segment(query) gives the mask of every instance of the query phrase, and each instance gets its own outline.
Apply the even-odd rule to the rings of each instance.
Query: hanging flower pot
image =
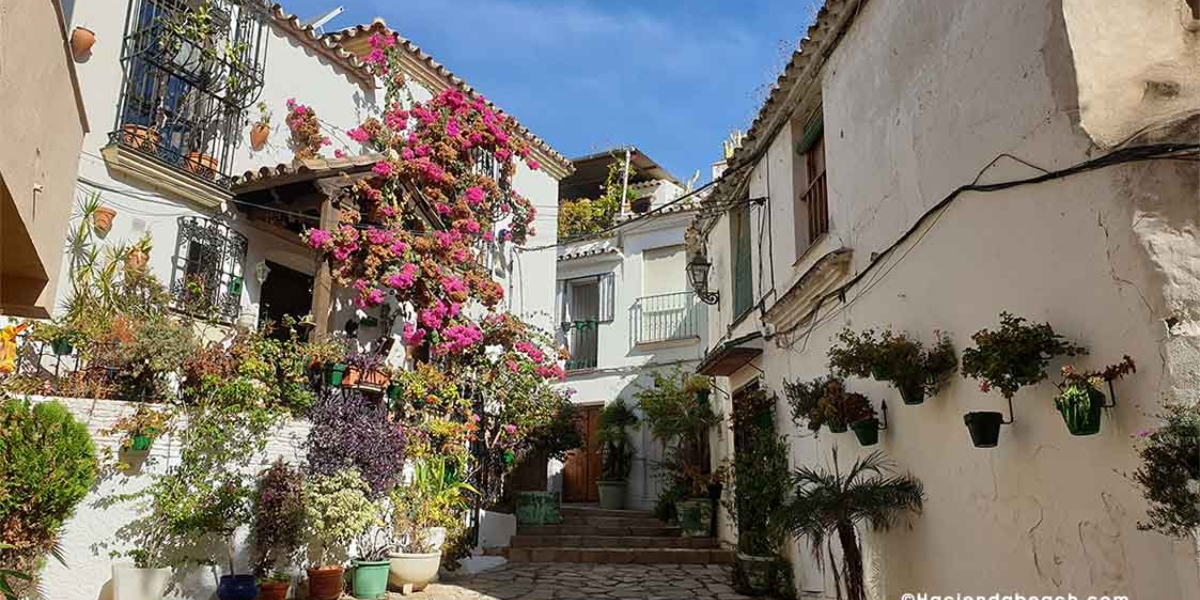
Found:
[[[153,429],[149,429],[144,432],[135,433],[132,437],[130,446],[130,450],[139,452],[149,450],[152,444],[156,431]]]
[[[903,403],[906,405],[918,405],[923,404],[925,397],[923,388],[919,385],[905,385],[899,387]]]
[[[992,448],[997,446],[1000,428],[1003,423],[1003,414],[998,412],[972,412],[964,415],[964,421],[969,431],[974,446],[978,448]]]
[[[401,396],[403,390],[401,387],[394,384],[389,384],[386,390],[386,394],[388,399],[393,402],[398,400]]]
[[[55,356],[65,356],[71,354],[73,350],[73,344],[69,338],[59,338],[51,341],[51,348]]]
[[[1071,435],[1082,436],[1097,434],[1100,430],[1102,410],[1106,400],[1106,395],[1087,384],[1069,385],[1061,395],[1055,399],[1055,404],[1063,418]]]
[[[113,220],[117,214],[116,210],[106,206],[100,206],[92,215],[93,225],[97,232],[102,236],[106,235],[111,231]]]
[[[650,211],[652,204],[652,197],[639,198],[631,202],[631,211],[638,214],[643,214]]]
[[[128,147],[150,153],[157,153],[161,140],[161,133],[144,126],[133,124],[125,124],[122,128],[122,132],[121,143]]]
[[[87,57],[96,40],[95,34],[92,30],[77,25],[72,32],[70,42],[73,56],[77,61],[82,60]]]
[[[347,368],[341,382],[342,387],[349,388],[357,387],[362,376],[362,370],[358,367],[350,365]]]
[[[326,384],[332,386],[341,386],[348,370],[348,365],[341,363],[340,363],[326,365],[325,374]]]
[[[837,434],[838,433],[844,433],[848,430],[847,425],[843,422],[838,422],[832,421],[828,423],[829,432]]]
[[[251,148],[256,151],[261,150],[265,145],[271,132],[270,125],[260,122],[253,125],[250,132],[250,136]]]
[[[197,151],[192,151],[187,154],[185,158],[185,168],[190,172],[201,176],[207,179],[215,179],[217,167],[217,159],[210,155]]]
[[[859,420],[851,424],[850,427],[854,432],[860,444],[865,447],[873,446],[878,444],[880,423],[877,418],[870,418]]]
[[[125,265],[128,271],[132,271],[139,272],[144,270],[148,261],[148,254],[140,249],[134,248],[125,256]]]
[[[357,375],[357,382],[345,385],[352,386],[362,390],[377,392],[381,392],[390,384],[390,379],[388,375],[380,370],[375,370],[363,371],[351,366],[351,371]]]

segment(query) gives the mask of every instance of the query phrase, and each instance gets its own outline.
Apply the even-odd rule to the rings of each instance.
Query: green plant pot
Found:
[[[706,499],[689,499],[676,502],[676,510],[681,529],[684,537],[708,537],[711,533],[713,518],[712,504],[710,500]]]
[[[559,510],[561,501],[558,492],[516,492],[516,517],[519,524],[532,525],[560,524],[564,520]]]
[[[696,392],[696,398],[699,404],[708,404],[711,394],[711,390],[703,390]]]
[[[1107,397],[1097,390],[1089,389],[1090,405],[1087,409],[1075,404],[1059,409],[1070,434],[1076,436],[1096,435],[1100,431],[1102,412],[1102,407]]]
[[[135,434],[132,439],[130,450],[139,452],[149,450],[154,439],[148,435],[142,434]]]
[[[900,387],[900,391],[903,403],[906,405],[922,405],[925,400],[924,390],[920,386],[910,389],[907,387]]]
[[[873,417],[866,419],[859,420],[849,426],[854,432],[860,444],[865,447],[873,446],[877,444],[879,439],[879,420]]]
[[[341,363],[326,365],[325,373],[325,377],[327,385],[334,386],[341,386],[344,377],[348,370],[348,365]]]
[[[1003,415],[998,412],[972,412],[964,415],[964,421],[969,431],[974,446],[978,448],[992,448],[997,446],[1000,428],[1003,423]]]
[[[742,594],[754,596],[762,596],[771,593],[775,587],[775,581],[778,559],[774,557],[749,555],[739,552],[736,556],[735,571],[733,576],[735,589]]]
[[[624,508],[625,504],[625,495],[627,484],[625,481],[600,481],[597,483],[599,490],[599,500],[600,508],[607,510],[620,510]]]
[[[353,595],[360,600],[374,599],[386,596],[390,561],[386,560],[380,561],[360,561],[356,560],[352,562],[355,568],[352,580],[353,590]]]
[[[402,392],[402,388],[394,384],[390,384],[387,388],[386,392],[387,398],[391,401],[397,401],[400,397]]]
[[[55,356],[63,356],[71,354],[73,351],[73,345],[69,339],[56,339],[51,342],[51,349]]]
[[[831,433],[844,433],[848,430],[846,423],[831,423],[833,422],[827,424],[828,428]]]

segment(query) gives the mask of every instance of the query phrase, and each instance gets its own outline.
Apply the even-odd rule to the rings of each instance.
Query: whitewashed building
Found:
[[[1195,541],[1138,529],[1148,505],[1128,475],[1138,468],[1136,432],[1156,426],[1163,401],[1195,402],[1198,366],[1196,240],[1198,183],[1196,110],[1200,105],[1196,46],[1200,17],[1195,2],[1150,0],[1099,3],[1082,0],[983,2],[828,0],[777,82],[697,222],[696,251],[711,265],[704,292],[716,294],[702,374],[714,377],[728,413],[730,397],[760,385],[778,396],[777,423],[792,445],[792,467],[829,465],[836,447],[843,467],[872,450],[880,450],[925,484],[924,511],[884,533],[860,528],[869,598],[1000,595],[1196,599],[1200,593]],[[862,449],[852,433],[813,433],[793,425],[782,383],[828,374],[828,351],[842,329],[892,328],[930,343],[938,329],[951,339],[960,357],[979,329],[996,329],[1001,310],[1054,326],[1055,331],[1091,350],[1074,364],[1097,371],[1129,354],[1139,370],[1115,385],[1116,406],[1105,411],[1099,435],[1072,437],[1054,405],[1057,360],[1048,369],[1052,380],[1019,390],[1010,408],[1002,396],[956,374],[942,391],[919,406],[906,406],[887,383],[849,377],[847,387],[891,408],[877,446]],[[790,546],[797,587],[804,598],[836,598],[834,568],[819,569],[806,542]],[[995,449],[973,448],[963,414],[979,410],[1003,412],[1006,420]],[[713,437],[715,462],[731,458],[735,445],[728,429]],[[1140,146],[1149,156],[1130,161],[1126,149]],[[724,518],[726,540],[736,535]]]
[[[628,150],[633,174],[627,186],[635,192],[632,204],[618,217],[614,231],[562,244],[557,255],[558,325],[560,339],[570,352],[565,385],[576,390],[573,399],[583,410],[587,448],[572,453],[550,485],[562,491],[565,502],[591,502],[597,500],[596,482],[600,474],[601,459],[595,429],[599,411],[606,404],[619,399],[636,408],[635,393],[651,384],[650,376],[654,371],[695,370],[707,338],[704,308],[686,284],[684,234],[697,206],[690,198],[679,201],[686,189],[672,176],[637,149]],[[651,509],[660,491],[653,464],[661,458],[661,449],[643,425],[633,433],[636,456],[627,491],[626,506],[639,509]],[[611,163],[627,160],[623,149],[575,159],[576,172],[562,182],[563,198],[597,198]],[[558,465],[551,465],[552,474],[558,472]]]

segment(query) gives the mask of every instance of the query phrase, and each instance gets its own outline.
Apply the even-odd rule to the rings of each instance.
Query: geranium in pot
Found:
[[[881,334],[869,329],[858,334],[846,328],[839,335],[839,343],[831,348],[828,353],[831,369],[840,376],[871,377],[878,381],[889,382],[899,390],[905,404],[916,405],[923,403],[925,398],[936,395],[950,375],[954,373],[958,365],[951,341],[939,331],[934,331],[935,343],[928,349],[919,341],[902,332],[898,334],[886,329]]]
[[[355,469],[345,469],[331,475],[312,475],[304,483],[304,494],[306,529],[310,537],[310,566],[307,570],[310,600],[337,600],[341,596],[344,585],[344,564],[350,544],[359,536],[380,524],[378,507],[369,499],[370,489]]]
[[[785,534],[776,524],[776,513],[785,504],[787,488],[784,484],[789,474],[788,456],[790,447],[785,437],[775,434],[773,426],[749,425],[736,430],[736,451],[731,477],[735,492],[722,501],[737,528],[737,561],[734,566],[733,581],[735,587],[740,593],[758,596],[776,593],[781,597],[793,597],[787,592],[791,586],[791,568],[783,554]]]
[[[380,350],[353,352],[348,355],[346,361],[348,366],[348,370],[342,382],[342,386],[372,392],[382,392],[390,383],[390,378],[385,363],[385,355],[381,348]]]
[[[1079,372],[1071,365],[1062,366],[1063,382],[1056,384],[1060,393],[1055,399],[1055,405],[1062,416],[1070,433],[1077,436],[1092,435],[1099,433],[1102,409],[1112,406],[1106,404],[1106,397],[1101,387],[1107,384],[1110,390],[1113,381],[1137,370],[1132,358],[1126,355],[1121,362],[1107,367],[1101,372]]]
[[[713,410],[710,402],[687,388],[688,376],[679,370],[672,373],[656,373],[653,378],[653,387],[643,389],[636,394],[641,409],[655,439],[664,445],[666,458],[659,468],[671,482],[671,489],[679,490],[674,503],[674,511],[682,526],[685,536],[708,536],[712,533],[713,501],[709,496],[709,485],[721,482],[711,472],[708,438],[709,430],[721,422],[721,416]]]
[[[305,523],[304,482],[302,472],[279,459],[260,475],[255,497],[251,535],[254,573],[259,577],[259,600],[285,600],[291,586],[291,576],[280,568],[293,564],[303,543],[302,537]]]
[[[1000,425],[1012,423],[1012,398],[1021,387],[1039,383],[1047,377],[1045,369],[1051,360],[1059,356],[1076,356],[1088,353],[1086,348],[1071,343],[1055,332],[1049,323],[1035,324],[1006,312],[1001,312],[1001,328],[995,331],[982,329],[971,336],[976,346],[963,350],[962,375],[980,380],[980,391],[987,392],[994,388],[999,390],[1009,403],[1010,420],[1004,422],[1003,413],[989,411],[969,413],[963,417],[975,447],[988,448],[997,446]]]
[[[845,433],[852,424],[864,421],[859,427],[866,430],[872,422],[877,430],[878,422],[875,418],[875,412],[869,400],[862,394],[847,391],[843,380],[835,376],[827,376],[808,381],[784,382],[785,392],[791,405],[793,421],[799,426],[803,425],[816,434],[823,425],[827,427],[831,433]]]
[[[598,438],[603,445],[602,464],[602,472],[598,481],[600,505],[602,509],[615,510],[623,509],[628,476],[631,471],[634,452],[629,441],[627,429],[637,424],[639,420],[637,416],[628,406],[622,398],[605,406],[600,415]]]

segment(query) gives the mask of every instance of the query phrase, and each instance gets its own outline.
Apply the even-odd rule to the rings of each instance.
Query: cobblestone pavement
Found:
[[[445,580],[441,583],[431,585],[423,591],[406,596],[394,593],[388,597],[393,600],[538,600],[598,598],[620,600],[684,599],[721,600],[737,600],[750,598],[735,592],[730,585],[730,567],[726,565],[655,565],[621,564],[533,563],[529,564],[511,564],[504,568],[467,578]]]

